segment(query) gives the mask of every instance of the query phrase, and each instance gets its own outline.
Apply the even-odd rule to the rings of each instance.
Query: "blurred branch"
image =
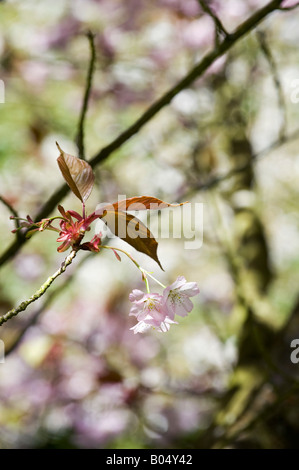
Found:
[[[274,307],[265,299],[254,285],[250,285],[246,276],[246,269],[243,265],[242,260],[234,250],[232,240],[224,223],[217,197],[215,193],[211,193],[217,219],[218,235],[219,243],[222,249],[233,278],[238,301],[246,309],[247,315],[247,327],[250,327],[253,333],[252,338],[259,352],[267,367],[278,374],[287,381],[299,386],[298,380],[288,374],[274,362],[265,345],[257,323],[254,318],[261,318],[266,311],[274,312]]]
[[[284,136],[283,139],[279,138],[267,147],[261,151],[253,155],[251,159],[244,164],[236,167],[232,169],[225,174],[214,177],[203,183],[201,183],[196,186],[191,189],[193,190],[203,190],[210,189],[238,174],[246,170],[251,166],[253,162],[260,159],[268,154],[272,151],[286,144],[299,138],[299,128],[298,128],[287,136]]]
[[[280,140],[284,140],[287,128],[287,110],[283,92],[276,64],[268,44],[267,42],[265,33],[261,31],[257,31],[257,36],[261,49],[267,60],[269,64],[272,74],[273,79],[277,93],[279,106],[282,116],[282,120],[280,129],[279,134]]]
[[[98,152],[89,162],[93,168],[108,158],[112,153],[118,149],[134,135],[160,111],[163,107],[167,106],[178,93],[192,84],[197,79],[205,73],[214,62],[228,51],[241,39],[257,27],[257,25],[271,13],[278,10],[283,0],[273,0],[265,6],[257,11],[245,21],[232,33],[223,40],[214,50],[209,53],[180,81],[147,109],[141,117],[132,125],[108,145]],[[65,184],[55,191],[36,216],[35,221],[45,218],[53,211],[62,198],[66,196],[69,190],[68,186]],[[6,262],[16,254],[27,240],[23,235],[19,240],[15,240],[0,257],[0,266]]]
[[[22,311],[26,310],[27,307],[33,302],[39,299],[46,291],[51,285],[57,277],[61,275],[72,262],[78,252],[74,249],[66,258],[62,264],[59,270],[58,270],[51,276],[47,280],[30,298],[24,301],[17,307],[7,312],[7,313],[0,317],[0,326],[7,321],[17,315]]]
[[[276,373],[286,381],[296,385],[299,388],[299,381],[295,378],[289,374],[275,363],[265,345],[262,338],[259,330],[253,320],[253,316],[251,314],[249,318],[252,328],[253,334],[253,338],[261,355],[269,369]]]
[[[229,36],[229,34],[218,17],[206,2],[205,0],[198,0],[199,3],[203,11],[209,15],[213,21],[215,26],[215,40],[216,46],[218,46],[220,42],[220,37],[222,34],[225,38]]]
[[[220,438],[220,442],[223,447],[235,442],[242,434],[244,435],[249,433],[256,426],[261,423],[264,423],[279,413],[280,409],[283,405],[289,406],[289,402],[292,401],[293,396],[298,394],[298,384],[295,383],[282,393],[279,393],[273,401],[269,403],[265,403],[264,409],[260,409],[258,413],[252,413],[250,418],[242,425],[242,420],[237,420],[241,422],[239,426],[235,432],[230,432],[230,428],[228,428],[225,434]],[[249,412],[253,404],[251,399],[246,410]],[[259,399],[259,396],[256,396],[257,400]]]
[[[84,127],[85,121],[92,84],[93,75],[94,73],[96,56],[94,40],[94,34],[89,30],[86,35],[88,39],[90,47],[90,59],[88,72],[87,74],[85,91],[78,126],[78,130],[76,140],[78,148],[79,158],[85,160],[86,158],[85,154],[84,141]]]

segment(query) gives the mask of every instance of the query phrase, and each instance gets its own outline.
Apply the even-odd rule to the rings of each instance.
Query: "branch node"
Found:
[[[217,47],[220,43],[220,37],[224,35],[224,39],[228,39],[230,36],[230,32],[229,34],[219,18],[213,11],[210,6],[206,3],[206,0],[198,0],[199,3],[204,13],[208,14],[211,18],[214,23],[215,29],[215,43]]]

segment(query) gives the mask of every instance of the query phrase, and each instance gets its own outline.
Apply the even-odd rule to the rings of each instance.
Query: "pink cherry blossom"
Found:
[[[169,286],[165,288],[163,295],[163,301],[167,307],[169,319],[170,317],[173,321],[175,314],[183,317],[187,315],[193,308],[193,303],[189,298],[199,294],[199,290],[198,286],[196,282],[187,282],[183,276],[179,276],[176,281]]]
[[[169,318],[170,317],[165,317],[164,321],[159,324],[158,326],[156,325],[152,325],[150,315],[149,318],[144,321],[140,321],[133,327],[129,329],[134,330],[134,334],[141,333],[142,333],[148,330],[148,329],[152,327],[156,329],[157,331],[162,332],[166,332],[170,329],[170,325],[172,324],[176,324],[178,323],[174,321]],[[151,323],[147,323],[148,320]]]
[[[143,321],[139,321],[138,323],[131,328],[129,329],[134,331],[134,334],[141,333],[145,332],[146,331],[151,328],[151,325],[147,324]]]
[[[175,315],[186,316],[193,308],[193,304],[189,298],[199,294],[199,289],[196,282],[187,282],[183,276],[179,276],[176,281],[164,289],[163,296],[157,293],[145,293],[138,289],[134,289],[129,296],[129,300],[133,303],[129,315],[137,317],[138,323],[130,329],[134,331],[134,334],[138,333],[142,333],[152,327],[161,332],[167,332],[172,324],[177,323],[174,319]]]
[[[171,323],[176,323],[168,317],[168,311],[161,295],[156,293],[146,294],[135,288],[130,295],[129,299],[133,304],[130,311],[130,315],[137,317],[138,322],[132,329],[135,334],[146,330],[150,327],[156,328],[158,331],[165,332],[169,330]]]
[[[163,320],[167,316],[167,311],[163,304],[163,297],[159,294],[156,293],[146,294],[139,290],[134,289],[129,296],[129,300],[133,303],[133,305],[130,311],[130,315],[133,315],[137,317],[138,321],[143,320],[149,315],[153,320],[158,322]]]

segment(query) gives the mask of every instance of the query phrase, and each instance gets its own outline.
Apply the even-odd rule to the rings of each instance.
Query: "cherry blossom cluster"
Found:
[[[172,324],[178,323],[175,319],[175,314],[183,317],[187,316],[189,312],[193,309],[193,304],[190,298],[199,294],[199,289],[196,282],[187,282],[183,276],[179,276],[174,283],[167,287],[165,287],[162,295],[157,293],[145,293],[135,288],[130,294],[129,299],[133,304],[130,311],[130,315],[137,317],[138,323],[130,329],[134,330],[134,334],[138,333],[142,333],[152,327],[161,332],[167,332]]]

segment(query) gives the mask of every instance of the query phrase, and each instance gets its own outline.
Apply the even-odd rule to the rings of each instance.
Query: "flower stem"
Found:
[[[147,293],[149,294],[150,292],[149,283],[147,277],[144,273],[143,271],[143,276],[142,276],[146,286]]]
[[[120,248],[113,247],[106,245],[101,245],[100,248],[103,248],[118,251],[124,253],[136,266],[139,270],[143,271],[143,270],[138,263],[129,253],[124,250]]]
[[[115,251],[119,251],[125,254],[136,266],[141,272],[142,274],[142,279],[145,283],[148,294],[150,291],[148,280],[146,274],[145,274],[146,272],[130,254],[124,250],[120,248],[113,247],[105,245],[102,245],[101,248],[103,248],[110,249]]]
[[[142,268],[141,268],[144,273],[146,273],[147,276],[151,277],[151,279],[152,279],[159,284],[162,288],[166,288],[166,286],[159,281],[153,276],[148,272]]]
[[[147,277],[148,276],[158,283],[162,288],[166,288],[166,286],[159,281],[147,271],[138,264],[138,263],[129,253],[122,249],[105,245],[102,245],[101,248],[105,248],[122,252],[123,253],[132,261],[141,272],[142,274],[142,278],[144,281],[146,285],[147,292],[150,293],[149,285]]]

